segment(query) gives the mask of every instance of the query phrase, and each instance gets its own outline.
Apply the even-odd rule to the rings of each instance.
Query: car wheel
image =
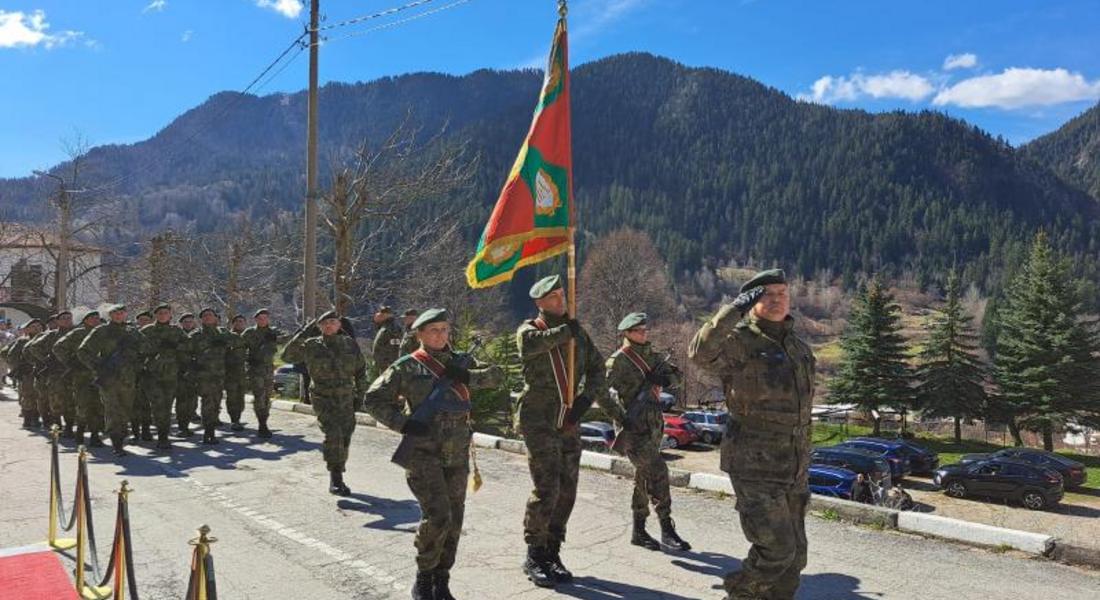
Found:
[[[704,435],[704,440],[703,438],[704,443],[713,445],[717,443],[717,434],[709,432]]]
[[[964,498],[967,492],[965,484],[960,481],[950,481],[945,487],[945,493],[949,496],[956,498]]]
[[[1032,490],[1028,490],[1023,493],[1021,497],[1021,502],[1023,506],[1031,510],[1042,510],[1046,505],[1046,500],[1042,493]]]
[[[681,446],[677,438],[670,436],[668,439],[668,447],[672,449],[677,449]]]

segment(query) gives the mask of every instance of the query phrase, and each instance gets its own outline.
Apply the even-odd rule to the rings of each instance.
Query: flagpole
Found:
[[[575,199],[573,188],[572,168],[570,168],[568,180],[568,218],[567,237],[568,245],[567,258],[568,262],[567,271],[567,309],[571,318],[576,319],[576,261],[575,238]],[[567,370],[569,384],[567,397],[565,399],[567,406],[571,407],[574,399],[576,380],[576,338],[569,340]],[[558,0],[558,11],[564,28],[567,32],[566,16],[568,11],[567,0]],[[566,81],[569,81],[568,43],[565,48],[564,66],[567,71],[564,75]],[[571,102],[570,93],[565,93],[565,102]],[[572,152],[570,147],[570,162]]]

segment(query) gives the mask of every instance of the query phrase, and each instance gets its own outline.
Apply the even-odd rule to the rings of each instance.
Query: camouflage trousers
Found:
[[[143,380],[140,385],[144,386],[146,396],[149,402],[152,424],[156,427],[158,432],[163,431],[169,431],[171,420],[172,405],[177,386],[177,381],[175,377],[161,379],[151,378],[147,380]]]
[[[240,416],[244,408],[245,391],[247,387],[246,377],[243,372],[226,375],[224,382],[226,405],[227,412],[234,422],[239,421]]]
[[[454,565],[460,536],[462,530],[469,472],[469,444],[464,451],[457,449],[457,455],[447,459],[444,452],[431,452],[415,451],[406,474],[406,479],[410,489],[418,501],[422,514],[415,541],[418,571],[448,570]],[[469,429],[465,419],[441,425]]]
[[[251,388],[253,396],[253,408],[257,417],[269,416],[271,404],[271,396],[274,386],[273,367],[269,365],[266,369],[254,370],[249,374],[249,384]]]
[[[136,391],[136,382],[133,377],[127,378],[121,377],[108,382],[99,387],[99,394],[103,407],[103,412],[105,419],[105,431],[110,436],[125,436],[127,432]]]
[[[753,599],[772,600],[793,600],[800,583],[800,574],[807,564],[807,540],[805,530],[805,520],[810,494],[805,485],[789,485],[732,479],[743,534],[751,544],[747,558],[743,561],[741,570],[725,575],[724,586],[731,600]]]
[[[207,376],[198,382],[198,392],[201,402],[201,415],[203,427],[206,428],[216,427],[221,410],[224,385],[222,378]]]
[[[531,428],[523,431],[527,448],[529,468],[534,487],[526,506],[524,522],[524,539],[529,546],[540,548],[560,546],[565,540],[568,521],[574,506],[576,498],[581,450],[579,431],[575,426],[562,431]]]
[[[50,410],[50,406],[48,386],[44,377],[40,376],[35,376],[31,385],[33,386],[33,396],[35,400],[36,408],[38,415],[43,419],[43,424],[53,421],[54,416]]]
[[[76,417],[75,404],[73,400],[73,396],[70,376],[59,377],[55,376],[47,383],[48,400],[50,407],[50,411],[56,421],[63,417],[66,424],[75,424]]]
[[[103,404],[99,395],[99,389],[93,384],[94,376],[90,373],[84,373],[74,376],[72,384],[77,417],[79,426],[89,431],[98,432],[104,430],[104,423]]]
[[[33,384],[33,380],[28,377],[24,377],[19,383],[18,387],[19,391],[19,401],[22,415],[30,417],[36,417],[39,415],[38,410],[37,397],[35,388]]]
[[[634,486],[631,507],[634,518],[643,520],[649,516],[649,504],[652,503],[659,519],[667,519],[671,514],[671,499],[668,468],[660,454],[660,441],[648,433],[621,433],[626,437],[626,456],[635,468]]]
[[[320,427],[324,435],[322,451],[328,470],[332,472],[344,472],[349,450],[350,442],[356,425],[355,414],[355,394],[353,390],[335,390],[319,389],[315,385],[311,391],[312,404]]]
[[[137,383],[137,387],[135,391],[134,402],[131,413],[131,422],[134,427],[143,426],[149,426],[153,421],[152,399],[150,393],[148,378],[144,376],[139,376]]]
[[[196,383],[188,379],[193,376],[182,376],[178,381],[176,388],[175,411],[177,423],[180,429],[189,428],[190,424],[196,413],[198,405],[198,393]]]

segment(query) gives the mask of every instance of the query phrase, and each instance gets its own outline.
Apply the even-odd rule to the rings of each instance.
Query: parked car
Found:
[[[666,414],[664,417],[664,433],[667,439],[664,443],[667,443],[667,447],[673,448],[688,447],[700,439],[700,433],[693,423],[679,416]]]
[[[939,466],[940,462],[940,458],[937,453],[921,446],[909,440],[902,439],[890,440],[889,441],[898,443],[910,451],[909,462],[912,474],[928,475],[932,475]]]
[[[852,438],[837,445],[838,447],[853,448],[869,451],[881,456],[888,462],[893,480],[899,480],[911,473],[910,459],[912,453],[902,443],[876,438]]]
[[[811,454],[811,465],[831,466],[844,468],[865,476],[887,487],[892,485],[890,464],[879,454],[856,448],[831,446],[814,449]]]
[[[611,424],[600,421],[589,421],[580,423],[579,430],[583,449],[605,452],[609,451],[616,437],[614,428]]]
[[[728,413],[725,411],[686,411],[681,416],[694,424],[700,433],[700,438],[703,443],[710,444],[715,444],[719,443],[723,435],[728,418]]]
[[[677,400],[675,396],[665,391],[663,391],[659,394],[658,403],[662,412],[669,412],[675,407]]]
[[[293,364],[285,364],[275,368],[273,375],[273,383],[274,391],[280,395],[287,395],[287,390],[298,390],[300,374]]]
[[[1087,480],[1087,473],[1084,464],[1058,454],[1035,448],[1019,447],[1011,447],[987,454],[968,454],[960,458],[960,465],[993,458],[1004,458],[1020,460],[1038,466],[1054,470],[1061,474],[1066,488],[1074,488],[1082,486]]]
[[[1019,502],[1028,509],[1039,510],[1053,506],[1061,501],[1064,493],[1062,476],[1056,471],[1017,459],[993,458],[972,462],[947,465],[937,469],[932,481],[949,496],[958,498],[973,497],[996,498]]]
[[[809,486],[811,493],[851,500],[854,487],[858,474],[850,470],[844,468],[820,465],[811,465],[809,469]]]

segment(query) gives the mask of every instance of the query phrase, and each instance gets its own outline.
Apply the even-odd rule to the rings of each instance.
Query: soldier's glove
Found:
[[[468,384],[470,380],[470,374],[469,370],[453,363],[446,365],[443,375],[452,381],[464,384]]]
[[[403,426],[401,430],[401,434],[417,437],[422,437],[430,434],[430,425],[421,421],[412,419],[408,419]]]
[[[593,404],[593,399],[587,394],[580,394],[575,398],[571,407],[565,417],[565,422],[569,425],[577,425],[582,419],[584,415]]]
[[[573,318],[566,319],[566,324],[568,327],[573,338],[580,338],[581,332],[581,328],[580,324],[578,320]]]
[[[760,299],[765,293],[765,288],[762,286],[758,286],[740,294],[733,300],[732,304],[742,315],[748,312]]]
[[[662,372],[655,371],[651,371],[646,374],[646,381],[651,384],[663,387],[667,387],[671,385],[672,381],[670,376]]]

